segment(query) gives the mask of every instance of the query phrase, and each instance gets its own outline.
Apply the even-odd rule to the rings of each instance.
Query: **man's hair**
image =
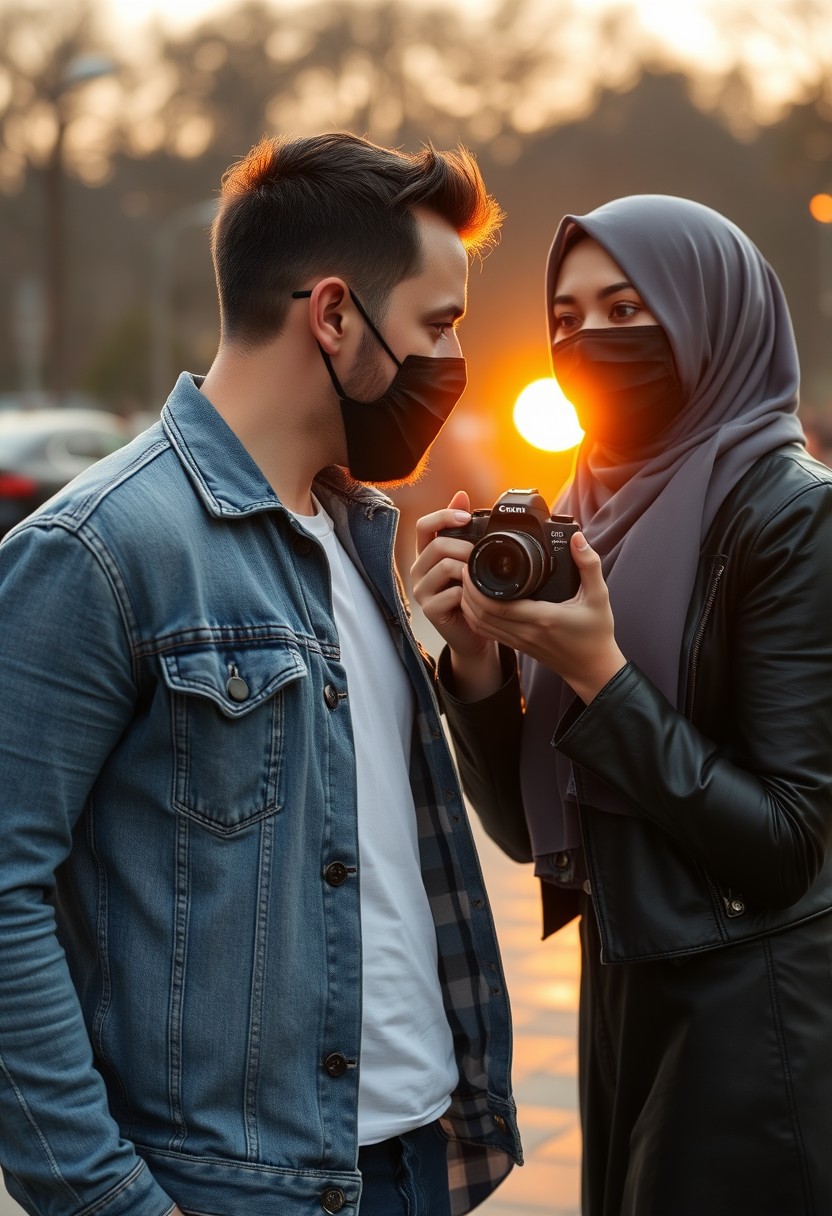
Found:
[[[220,207],[211,232],[223,338],[254,347],[277,337],[285,321],[293,293],[316,275],[343,277],[375,318],[379,320],[392,287],[420,271],[422,251],[413,207],[425,207],[451,223],[469,253],[480,253],[494,241],[504,215],[487,191],[472,155],[461,146],[450,152],[437,152],[430,144],[414,155],[384,148],[351,134],[338,132],[297,139],[265,138],[223,176]]]

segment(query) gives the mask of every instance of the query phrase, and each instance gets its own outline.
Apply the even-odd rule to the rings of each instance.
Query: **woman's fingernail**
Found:
[[[580,550],[584,550],[589,547],[588,543],[582,533],[576,533],[575,538],[575,546]]]
[[[471,516],[470,512],[459,510],[454,510],[454,517],[458,523],[464,523],[470,520]]]

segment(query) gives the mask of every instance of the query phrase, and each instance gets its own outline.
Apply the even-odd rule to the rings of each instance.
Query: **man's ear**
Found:
[[[348,287],[342,279],[335,277],[329,277],[319,281],[312,290],[309,303],[310,326],[314,337],[326,353],[331,356],[337,354],[346,340],[353,325],[356,311],[349,293]]]

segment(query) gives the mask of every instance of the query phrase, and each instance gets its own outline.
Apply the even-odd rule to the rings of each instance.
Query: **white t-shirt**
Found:
[[[363,1018],[359,1080],[358,1143],[373,1144],[430,1123],[447,1109],[458,1075],[451,1032],[444,1009],[438,975],[435,929],[421,873],[414,802],[409,780],[409,758],[415,710],[413,690],[375,597],[336,536],[331,519],[316,500],[316,516],[296,516],[300,524],[323,545],[330,567],[334,615],[347,679],[356,755],[362,955]]]

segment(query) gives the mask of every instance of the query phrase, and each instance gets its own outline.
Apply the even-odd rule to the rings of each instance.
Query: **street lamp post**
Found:
[[[153,278],[151,298],[151,385],[154,409],[161,405],[170,391],[171,292],[173,261],[177,238],[188,228],[211,225],[218,206],[217,199],[209,199],[188,206],[175,212],[164,220],[156,231],[153,244]]]
[[[71,60],[55,86],[52,97],[57,126],[55,138],[46,171],[46,270],[49,347],[51,353],[49,382],[53,397],[60,405],[67,391],[66,340],[66,222],[64,153],[66,132],[70,119],[67,108],[68,95],[83,84],[113,73],[116,65],[107,57],[89,54],[77,56]]]
[[[822,316],[832,319],[832,193],[819,193],[810,200],[809,207],[811,215],[819,223],[819,305]]]

